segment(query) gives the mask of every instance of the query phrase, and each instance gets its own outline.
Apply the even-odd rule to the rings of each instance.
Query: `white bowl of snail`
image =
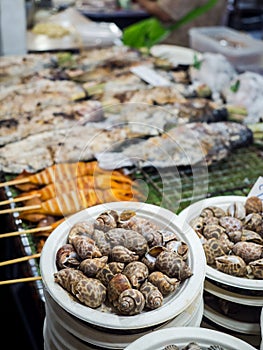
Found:
[[[188,225],[184,225],[184,230],[181,229],[181,221],[179,216],[168,210],[154,205],[140,202],[114,202],[102,204],[83,210],[73,215],[57,227],[51,234],[46,241],[41,253],[40,264],[40,268],[43,284],[46,289],[55,302],[70,314],[90,324],[108,329],[124,330],[124,331],[144,329],[159,325],[172,319],[184,311],[196,298],[203,289],[206,269],[206,264],[205,255],[201,243],[193,229]],[[188,250],[187,263],[192,273],[191,277],[185,279],[175,291],[164,298],[163,303],[158,309],[143,311],[138,314],[129,316],[117,314],[86,306],[81,303],[74,298],[54,280],[54,274],[58,271],[56,263],[56,254],[59,248],[67,242],[68,233],[74,224],[87,220],[93,222],[102,212],[113,210],[119,213],[126,210],[135,212],[137,217],[148,220],[159,227],[163,230],[168,230],[176,233],[177,237],[188,245]]]
[[[197,344],[187,347],[187,349],[225,350],[257,350],[254,347],[242,340],[231,335],[215,330],[197,327],[170,327],[172,328],[163,329],[155,331],[143,336],[127,346],[124,350],[135,350],[139,349],[150,350],[163,350],[167,347],[173,345],[178,347],[179,350],[193,342]]]
[[[179,216],[181,221],[188,225],[189,224],[193,226],[193,221],[200,216],[201,212],[208,207],[215,207],[223,209],[225,212],[231,204],[238,203],[244,205],[248,197],[240,196],[229,195],[227,196],[222,196],[207,198],[194,203],[189,206],[180,212]],[[263,291],[263,279],[259,279],[248,276],[243,276],[241,277],[229,274],[221,271],[211,265],[207,264],[206,277],[212,280],[223,284],[228,286],[235,287],[239,289],[258,291],[257,293]],[[229,253],[225,255],[231,255],[231,249]],[[263,259],[259,257],[260,260]]]

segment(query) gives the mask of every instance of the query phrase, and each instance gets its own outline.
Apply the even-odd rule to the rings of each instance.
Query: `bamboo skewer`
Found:
[[[1,262],[0,263],[0,267],[3,266],[12,264],[21,262],[30,260],[31,259],[39,258],[41,254],[42,253],[38,253],[31,255],[13,259]]]
[[[0,206],[8,204],[20,202],[31,199],[36,197],[40,197],[41,195],[37,193],[29,195],[26,196],[26,195],[22,197],[14,198],[8,200],[0,201]]]
[[[20,184],[26,183],[30,182],[30,179],[28,178],[20,178],[22,179],[18,179],[4,182],[0,183],[0,187],[10,186]]]
[[[26,234],[36,233],[44,231],[50,231],[54,228],[51,226],[46,226],[42,227],[38,227],[31,229],[24,230],[11,232],[6,233],[2,234],[0,234],[0,238],[4,238]]]
[[[0,280],[0,285],[12,284],[15,283],[32,282],[33,281],[40,280],[43,278],[40,276],[36,276],[34,277],[28,277],[16,279],[1,281]]]
[[[30,210],[41,209],[42,206],[40,205],[32,205],[30,206],[18,207],[12,208],[1,210],[0,209],[0,214],[6,214],[10,213],[19,212]]]

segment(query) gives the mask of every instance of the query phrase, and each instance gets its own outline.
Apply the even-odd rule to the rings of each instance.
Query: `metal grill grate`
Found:
[[[210,166],[206,169],[197,169],[194,174],[192,170],[188,168],[182,169],[169,169],[161,174],[154,169],[142,169],[136,175],[138,179],[143,179],[149,185],[147,202],[161,206],[178,213],[191,203],[206,197],[210,197],[222,195],[247,195],[259,176],[262,176],[263,170],[263,151],[261,146],[254,145],[249,147],[236,150],[228,156],[228,158]]]

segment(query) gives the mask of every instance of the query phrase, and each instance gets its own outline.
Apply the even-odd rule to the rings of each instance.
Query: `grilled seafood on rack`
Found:
[[[99,307],[105,303],[113,312],[123,315],[135,315],[148,310],[152,310],[162,306],[165,297],[172,293],[175,293],[184,281],[192,276],[191,268],[188,264],[187,254],[182,257],[174,249],[170,250],[164,245],[172,241],[183,244],[184,254],[188,250],[187,244],[179,239],[177,234],[170,231],[162,231],[154,223],[146,219],[141,220],[134,211],[125,210],[119,213],[114,210],[108,210],[99,214],[95,219],[75,223],[68,232],[67,242],[58,249],[56,255],[56,264],[58,271],[54,276],[55,281],[85,305],[96,307],[94,301],[90,298],[96,298],[96,294],[99,293],[98,302]],[[161,244],[150,248],[152,240],[147,241],[143,227],[149,229],[150,227],[159,232],[161,238]],[[150,270],[146,261],[149,254],[153,256],[156,262]],[[89,285],[96,279],[99,283],[94,285],[93,291],[88,292]],[[79,284],[74,280],[79,276],[81,280]],[[106,290],[106,297],[103,295]],[[143,226],[138,225],[142,222]]]
[[[221,208],[209,207],[203,209],[199,216],[193,219],[190,224],[201,240],[206,257],[207,264],[215,268],[220,271],[234,276],[258,279],[263,279],[262,267],[263,249],[263,212],[261,200],[257,197],[253,196],[249,196],[246,200],[244,204],[240,202],[229,203],[229,205],[225,211]],[[217,216],[218,222],[216,225],[207,223],[207,218],[216,217]]]

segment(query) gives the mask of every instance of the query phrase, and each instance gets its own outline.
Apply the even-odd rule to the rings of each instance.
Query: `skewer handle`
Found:
[[[41,254],[42,253],[38,253],[28,256],[26,256],[14,259],[1,262],[0,261],[0,266],[3,266],[12,264],[21,262],[26,261],[32,259],[39,258]]]
[[[22,179],[18,179],[4,182],[0,183],[0,187],[9,186],[14,185],[26,183],[31,181],[27,178],[20,178]]]
[[[37,276],[35,277],[29,277],[17,279],[10,280],[0,281],[0,285],[12,284],[15,283],[30,282],[38,280],[41,280],[42,278],[41,276]]]
[[[0,210],[0,214],[5,214],[9,213],[20,212],[30,210],[41,209],[41,205],[31,205],[33,206],[29,206],[19,207],[11,208],[3,210]]]
[[[14,203],[20,202],[31,199],[36,197],[40,197],[41,195],[37,193],[35,194],[29,195],[21,197],[9,199],[10,200],[5,200],[0,202],[0,206],[3,205]]]
[[[42,227],[38,227],[31,229],[24,230],[11,232],[6,233],[2,234],[0,234],[0,239],[9,237],[16,236],[24,234],[28,234],[40,232],[45,231],[50,231],[54,228],[51,226],[46,226]]]

